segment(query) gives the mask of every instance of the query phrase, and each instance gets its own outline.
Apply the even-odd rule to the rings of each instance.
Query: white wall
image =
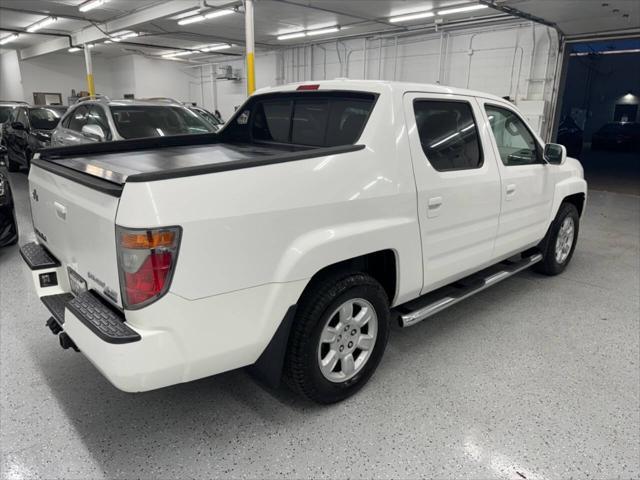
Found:
[[[24,97],[24,92],[22,86],[22,82],[17,53],[15,50],[8,50],[0,55],[0,99],[4,100],[27,101]]]
[[[557,37],[554,30],[527,22],[515,22],[507,26],[467,29],[455,32],[420,34],[398,38],[397,47],[395,37],[371,38],[366,41],[366,65],[363,56],[364,39],[321,43],[259,54],[256,58],[256,82],[258,87],[294,82],[344,77],[436,83],[474,89],[513,98],[537,129],[544,129],[543,118],[547,111],[552,95],[552,79],[557,51]],[[139,97],[163,96],[196,103],[214,109],[210,66],[192,68],[183,62],[152,59],[137,54],[108,59],[93,55],[97,91],[119,99],[127,92]],[[85,89],[83,57],[80,53],[72,55],[65,52],[20,62],[23,93],[21,97],[31,102],[33,91],[62,92],[65,100],[72,88]],[[217,80],[217,105],[224,118],[229,118],[246,97],[246,84],[244,58],[222,59],[218,66],[229,65],[240,71],[241,80]],[[2,54],[0,96],[16,97],[19,81],[11,72],[16,70],[16,57]]]

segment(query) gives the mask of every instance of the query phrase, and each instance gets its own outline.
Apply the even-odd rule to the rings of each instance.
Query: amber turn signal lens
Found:
[[[136,233],[122,233],[120,240],[120,245],[122,248],[137,249],[152,249],[160,247],[170,247],[174,245],[175,233],[174,231],[160,230],[162,231],[152,231]]]

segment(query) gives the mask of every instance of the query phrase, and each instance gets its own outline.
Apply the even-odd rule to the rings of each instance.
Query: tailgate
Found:
[[[115,220],[120,197],[80,184],[74,180],[41,168],[35,163],[31,168],[29,175],[29,188],[34,230],[39,243],[43,244],[61,263],[65,271],[70,267],[86,281],[88,289],[93,290],[115,305],[122,307],[118,273],[115,237]]]

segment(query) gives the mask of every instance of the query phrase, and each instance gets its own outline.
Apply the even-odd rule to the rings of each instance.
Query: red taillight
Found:
[[[175,267],[180,237],[180,227],[173,227],[148,230],[128,229],[117,226],[117,234],[118,256],[123,302],[126,308],[139,308],[153,302],[162,296],[168,289],[172,274]]]
[[[298,92],[299,91],[303,91],[318,90],[320,85],[318,84],[310,84],[308,85],[301,85],[297,87]]]

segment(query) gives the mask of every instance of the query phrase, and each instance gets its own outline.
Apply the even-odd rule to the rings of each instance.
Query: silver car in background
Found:
[[[53,132],[51,139],[51,146],[56,147],[99,142],[187,134],[199,134],[213,132],[214,129],[211,124],[199,115],[178,103],[132,100],[112,100],[100,96],[80,100],[72,106]]]

